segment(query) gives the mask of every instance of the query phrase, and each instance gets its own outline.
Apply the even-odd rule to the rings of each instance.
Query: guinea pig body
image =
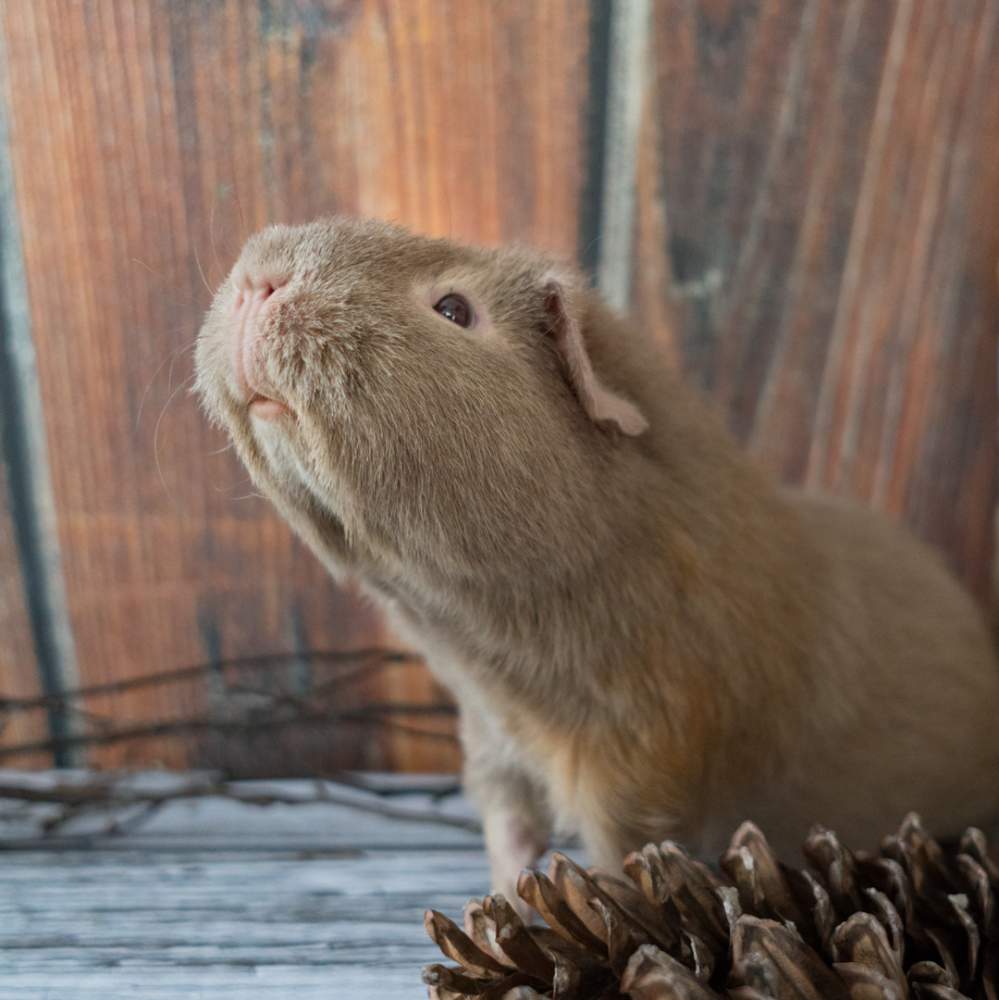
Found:
[[[711,410],[669,370],[653,343],[609,312],[576,275],[527,250],[482,250],[416,236],[381,223],[336,219],[299,227],[273,227],[252,238],[216,298],[198,341],[198,388],[208,412],[228,429],[255,482],[334,574],[358,577],[458,700],[469,790],[482,810],[495,886],[512,896],[518,872],[544,849],[553,823],[580,833],[595,861],[616,867],[628,850],[668,837],[716,853],[740,820],[755,819],[781,850],[794,850],[810,824],[833,826],[851,843],[871,844],[913,808],[939,836],[999,820],[999,664],[984,617],[936,556],[885,519],[846,503],[779,490],[743,456]]]

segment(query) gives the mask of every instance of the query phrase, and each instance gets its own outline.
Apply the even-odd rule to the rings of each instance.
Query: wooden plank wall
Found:
[[[853,494],[906,516],[984,596],[991,551],[996,485],[996,261],[999,256],[999,0],[589,0],[273,0],[261,2],[19,0],[0,7],[7,144],[41,395],[68,617],[80,683],[93,684],[239,656],[392,643],[372,611],[334,587],[247,485],[246,477],[185,390],[198,320],[246,235],[261,225],[339,211],[391,217],[426,232],[482,241],[526,240],[626,278],[617,290],[639,318],[666,336],[677,359],[720,401],[738,435],[783,478]],[[292,773],[340,766],[454,768],[454,745],[399,732],[353,726],[270,733],[253,743],[187,735],[89,749],[90,764],[222,765],[241,773]],[[121,691],[87,703],[100,722],[145,724],[211,711],[222,717],[243,714],[254,696],[220,673],[218,681]],[[0,487],[0,694],[37,691],[31,634]],[[422,670],[401,665],[343,689],[340,709],[377,701],[436,702],[441,696]],[[641,113],[634,133],[615,127],[626,106],[608,95],[633,96]],[[606,232],[607,219],[630,219],[620,259]],[[0,748],[26,735],[0,730]],[[632,198],[631,211],[617,216],[617,197]],[[442,732],[449,720],[422,719]]]
[[[30,619],[26,606],[24,580],[22,575],[13,519],[7,504],[10,487],[8,473],[4,463],[0,463],[0,638],[0,745],[32,742],[44,739],[48,733],[46,713],[40,712],[29,714],[4,712],[2,698],[33,698],[44,694],[36,657]],[[33,755],[19,763],[42,765],[46,763],[45,755]],[[0,411],[0,431],[5,416]],[[0,433],[0,441],[7,436]]]
[[[63,722],[44,708],[29,714],[15,711],[11,702],[20,699],[38,699],[46,696],[44,642],[34,627],[30,605],[43,578],[37,558],[32,565],[31,550],[42,556],[31,535],[37,521],[28,499],[32,474],[31,452],[25,419],[32,408],[25,397],[22,372],[34,359],[27,325],[23,266],[15,216],[13,183],[8,158],[3,155],[7,147],[7,118],[0,103],[0,745],[32,744],[47,739]],[[23,766],[45,765],[51,758],[43,753],[26,755],[20,762]]]
[[[999,303],[999,4],[993,0],[707,3],[662,0],[654,4],[655,63],[642,133],[639,175],[641,212],[636,253],[636,297],[647,322],[672,321],[670,336],[683,363],[726,408],[732,428],[785,480],[840,492],[902,515],[918,532],[944,549],[954,567],[983,599],[988,594],[996,481],[996,352]]]
[[[185,393],[193,338],[213,287],[223,276],[246,235],[270,221],[302,220],[332,211],[378,214],[433,232],[486,241],[520,238],[573,254],[581,169],[577,164],[586,92],[587,10],[577,3],[287,3],[83,3],[48,1],[3,5],[10,145],[70,615],[81,683],[88,684],[262,651],[343,648],[389,642],[371,611],[334,587],[262,501],[252,496],[244,473]],[[438,742],[352,731],[320,758],[327,766],[454,766],[455,750]],[[200,713],[203,685],[172,685],[107,696],[89,705],[107,720],[141,723]],[[341,708],[378,700],[431,701],[439,696],[423,673],[401,668],[345,692]],[[204,763],[190,743],[161,739],[91,751],[91,764]],[[302,769],[305,746],[268,737],[250,751],[250,767]]]

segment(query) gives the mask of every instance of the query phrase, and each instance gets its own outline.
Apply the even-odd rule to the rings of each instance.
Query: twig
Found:
[[[221,719],[208,717],[163,721],[109,730],[101,733],[72,735],[0,748],[0,760],[7,760],[21,756],[68,747],[116,744],[160,736],[209,731],[215,733],[257,733],[279,729],[298,723],[337,723],[381,725],[422,737],[454,743],[454,734],[424,729],[394,722],[388,717],[396,715],[452,718],[456,713],[453,706],[446,704],[394,703],[375,703],[358,708],[339,711],[304,711],[282,718],[263,718],[250,721]]]
[[[118,783],[95,781],[80,783],[59,783],[46,787],[0,782],[0,799],[59,806],[63,811],[43,823],[44,832],[51,834],[85,812],[124,809],[139,809],[138,813],[121,822],[112,822],[104,829],[107,835],[131,829],[170,802],[216,797],[258,807],[281,805],[290,806],[322,804],[344,806],[395,820],[438,824],[480,833],[482,827],[476,820],[432,811],[408,809],[379,799],[363,799],[338,791],[327,782],[315,781],[315,794],[301,795],[274,789],[266,791],[250,791],[230,782],[197,780],[164,790],[145,790],[123,787]]]
[[[383,798],[414,794],[425,794],[438,801],[460,793],[462,789],[461,783],[457,778],[449,781],[424,781],[408,780],[406,784],[395,787],[381,785],[364,774],[344,771],[326,773],[323,777],[337,784],[344,785],[368,792]]]
[[[26,698],[0,697],[0,711],[23,711],[61,706],[70,701],[140,689],[146,687],[200,677],[227,670],[240,670],[271,666],[277,663],[305,661],[319,663],[361,665],[366,667],[402,665],[413,665],[423,662],[417,655],[401,651],[365,648],[360,650],[287,652],[217,660],[210,663],[204,663],[72,689],[57,694]]]

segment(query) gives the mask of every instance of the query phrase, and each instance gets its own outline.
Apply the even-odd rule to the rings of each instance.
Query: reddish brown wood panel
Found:
[[[4,5],[2,14],[9,65],[13,165],[67,590],[81,678],[86,684],[262,651],[331,648],[390,642],[372,612],[336,589],[250,486],[219,434],[208,430],[186,389],[193,339],[212,287],[223,277],[246,234],[268,222],[302,220],[342,210],[393,218],[430,232],[490,241],[520,237],[571,255],[575,242],[586,71],[587,9],[574,1],[498,4],[485,0],[370,2],[85,3],[41,1]],[[326,730],[289,737],[267,732],[248,748],[249,769],[301,770],[308,745],[327,745],[326,766],[454,767],[458,757],[450,744],[347,727],[338,740]],[[236,694],[220,678],[216,689],[193,683],[109,695],[91,706],[110,721],[144,722],[201,713],[238,714],[253,692]],[[95,763],[233,763],[233,750],[217,741],[164,739],[95,751]],[[341,708],[373,700],[431,701],[440,697],[423,671],[400,667],[344,690]],[[427,728],[447,722],[415,720]]]
[[[846,3],[659,0],[654,6],[653,77],[640,146],[635,295],[646,321],[672,329],[674,352],[724,406],[737,433],[784,479],[849,494],[904,516],[922,535],[942,547],[967,582],[983,596],[988,588],[996,483],[996,350],[999,303],[995,272],[999,249],[999,3],[994,0],[852,0]]]
[[[8,502],[8,470],[0,455],[0,701],[36,698],[43,693],[35,653],[13,523]],[[40,710],[25,713],[13,710],[5,711],[0,703],[0,745],[33,742],[46,738],[48,731],[46,714]],[[46,755],[36,754],[24,760],[25,766],[46,764]]]

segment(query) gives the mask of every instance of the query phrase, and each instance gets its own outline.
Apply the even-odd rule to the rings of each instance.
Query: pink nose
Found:
[[[287,276],[270,272],[262,272],[254,273],[247,270],[237,281],[239,288],[235,304],[237,312],[252,302],[258,306],[273,295],[280,288],[287,284],[289,280]]]
[[[249,402],[259,394],[257,372],[257,354],[265,316],[277,291],[288,283],[288,277],[274,272],[255,272],[247,270],[236,277],[237,291],[234,307],[230,345],[230,354],[233,376],[240,395]]]

